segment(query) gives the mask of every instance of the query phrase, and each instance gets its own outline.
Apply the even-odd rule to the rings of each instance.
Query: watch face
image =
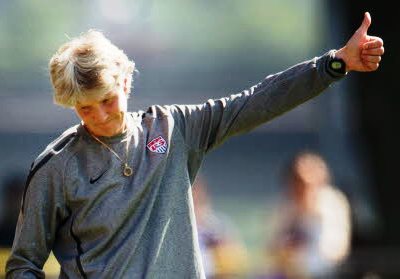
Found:
[[[332,69],[336,70],[340,70],[343,66],[343,65],[344,64],[339,61],[332,61],[331,65]]]

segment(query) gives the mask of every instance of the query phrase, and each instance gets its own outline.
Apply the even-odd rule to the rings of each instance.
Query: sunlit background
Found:
[[[0,0],[0,211],[0,220],[7,220],[10,205],[19,202],[19,195],[10,201],[6,196],[6,189],[15,177],[24,180],[33,159],[61,132],[78,121],[73,111],[54,106],[47,67],[48,60],[62,42],[91,28],[99,29],[134,60],[139,71],[135,76],[133,94],[129,102],[130,110],[143,110],[151,104],[191,104],[241,91],[256,83],[269,74],[283,70],[297,62],[321,55],[330,49],[341,47],[358,26],[346,27],[346,21],[337,19],[345,17],[324,0],[198,0],[194,1],[172,0],[144,0],[42,1]],[[347,195],[352,204],[354,229],[362,239],[368,239],[382,230],[378,206],[372,188],[371,166],[366,163],[366,146],[358,133],[360,120],[352,108],[358,103],[355,91],[357,78],[350,77],[335,84],[322,95],[245,135],[231,139],[218,149],[212,151],[204,163],[201,172],[207,181],[214,208],[230,218],[249,255],[249,277],[265,269],[265,248],[273,228],[271,218],[283,189],[281,173],[288,158],[301,149],[311,149],[321,153],[330,165],[336,186]],[[10,232],[1,228],[1,246],[6,249],[10,247]],[[351,15],[361,24],[362,13]]]

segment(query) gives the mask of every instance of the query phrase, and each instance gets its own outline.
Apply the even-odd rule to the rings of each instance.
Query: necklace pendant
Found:
[[[123,169],[123,174],[124,176],[129,177],[133,174],[133,170],[132,169],[129,165],[125,163]]]

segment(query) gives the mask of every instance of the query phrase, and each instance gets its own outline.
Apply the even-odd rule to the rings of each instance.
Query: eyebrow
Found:
[[[109,93],[111,92],[104,94],[103,98],[101,99],[103,99],[113,96],[113,93]]]
[[[106,99],[112,98],[116,96],[117,95],[111,92],[108,93],[104,94],[104,96],[98,101],[104,101]]]

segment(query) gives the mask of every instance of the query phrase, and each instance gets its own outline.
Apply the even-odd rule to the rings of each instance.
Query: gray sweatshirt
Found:
[[[61,266],[60,278],[205,278],[199,248],[191,192],[191,187],[205,154],[232,136],[246,132],[319,94],[333,82],[344,76],[333,72],[326,65],[333,55],[331,51],[322,56],[296,65],[282,72],[269,76],[258,84],[238,94],[197,105],[152,106],[146,111],[130,113],[127,132],[118,136],[99,138],[121,155],[128,149],[128,163],[133,169],[133,176],[127,177],[123,176],[120,160],[103,146],[94,140],[81,124],[70,128],[46,148],[32,165],[27,181],[11,254],[6,266],[6,278],[44,278],[42,267],[52,250]]]

